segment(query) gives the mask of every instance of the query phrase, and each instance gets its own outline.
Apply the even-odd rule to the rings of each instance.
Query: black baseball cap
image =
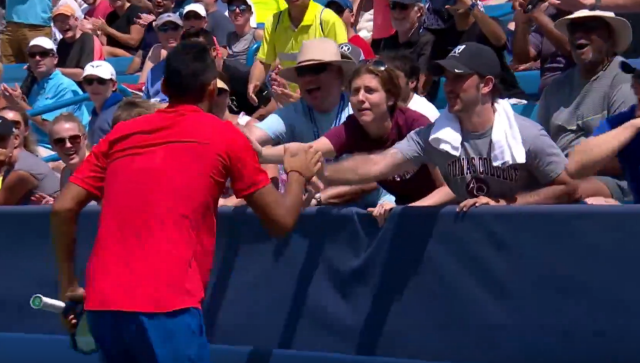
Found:
[[[15,131],[14,128],[15,127],[14,123],[5,117],[4,116],[0,116],[0,136],[9,137],[13,135]]]
[[[501,71],[500,61],[492,48],[475,42],[467,42],[456,47],[445,59],[431,63],[429,70],[430,74],[437,77],[442,76],[446,70],[459,74],[476,74],[484,76],[491,76],[495,78],[499,78]]]

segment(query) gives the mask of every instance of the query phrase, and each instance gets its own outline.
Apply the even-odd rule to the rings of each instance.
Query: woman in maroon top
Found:
[[[350,103],[354,113],[347,118],[342,125],[333,128],[317,140],[311,143],[314,149],[321,151],[325,158],[336,158],[346,154],[367,153],[386,150],[406,137],[412,131],[431,123],[424,115],[397,104],[401,96],[402,87],[394,70],[378,59],[371,63],[360,65],[354,72],[349,83],[350,93]],[[428,205],[428,201],[423,200],[436,189],[442,187],[447,188],[438,170],[424,165],[410,172],[399,175],[377,183],[395,197],[397,205],[408,205],[422,200],[421,205]],[[260,156],[261,163],[281,163],[284,149],[280,147],[262,149],[255,147]],[[383,209],[389,211],[394,205],[390,205]]]

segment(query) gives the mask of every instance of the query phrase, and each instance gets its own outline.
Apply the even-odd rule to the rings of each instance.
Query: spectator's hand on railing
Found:
[[[311,145],[300,143],[290,143],[284,145],[284,168],[287,173],[292,172],[296,172],[300,174],[309,182],[316,174],[321,167],[322,154],[320,152],[313,150]]]
[[[382,227],[391,212],[396,205],[392,203],[386,202],[380,202],[376,208],[367,208],[367,212],[372,214],[375,219],[377,220],[379,227]]]
[[[323,183],[319,180],[317,176],[315,176],[309,181],[308,186],[308,188],[316,193],[318,193],[325,189],[325,187]]]
[[[144,28],[145,27],[149,24],[156,20],[156,19],[155,15],[151,14],[139,14],[137,18],[134,20],[136,24]]]
[[[23,100],[23,95],[21,90],[18,84],[15,84],[15,89],[3,83],[0,87],[2,94],[3,99],[10,105],[15,107],[20,105]]]
[[[594,205],[620,205],[620,203],[614,199],[610,198],[598,197],[589,197],[591,198],[587,198],[583,201],[587,204]]]
[[[463,202],[458,206],[457,211],[460,212],[460,211],[465,212],[474,207],[477,207],[483,205],[507,205],[506,201],[500,199],[496,200],[486,197],[482,196],[476,198],[468,199]]]
[[[31,204],[34,205],[49,205],[54,203],[55,199],[45,194],[41,193],[35,193],[31,198]]]

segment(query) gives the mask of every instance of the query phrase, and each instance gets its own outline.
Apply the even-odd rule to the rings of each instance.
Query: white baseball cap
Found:
[[[203,17],[206,17],[207,14],[205,9],[203,5],[199,3],[194,3],[187,5],[184,9],[183,14],[182,16],[186,15],[189,11],[194,11],[196,12]]]
[[[87,64],[84,69],[82,78],[91,75],[107,80],[116,80],[116,74],[115,70],[108,62],[99,60],[98,61],[94,61]]]
[[[27,49],[31,48],[33,46],[39,46],[44,48],[55,52],[56,48],[54,44],[51,39],[44,37],[36,37],[28,44],[28,48]]]

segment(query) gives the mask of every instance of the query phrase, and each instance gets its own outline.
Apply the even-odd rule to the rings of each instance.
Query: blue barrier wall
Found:
[[[371,216],[354,209],[321,208],[304,212],[294,233],[284,239],[270,239],[254,215],[242,208],[220,211],[216,264],[204,309],[210,342],[227,345],[257,347],[270,353],[274,348],[453,362],[624,362],[640,360],[636,339],[640,334],[640,291],[636,286],[640,270],[640,206],[576,206],[544,207],[484,207],[460,216],[454,209],[400,208],[393,213],[384,228],[379,229]],[[54,257],[48,234],[47,207],[0,208],[2,238],[0,260],[0,333],[61,334],[60,320],[54,315],[30,310],[27,301],[34,292],[56,297]],[[96,230],[98,208],[85,211],[79,236],[79,259],[84,265]],[[0,337],[0,352],[9,345]],[[265,357],[253,361],[270,362]]]

